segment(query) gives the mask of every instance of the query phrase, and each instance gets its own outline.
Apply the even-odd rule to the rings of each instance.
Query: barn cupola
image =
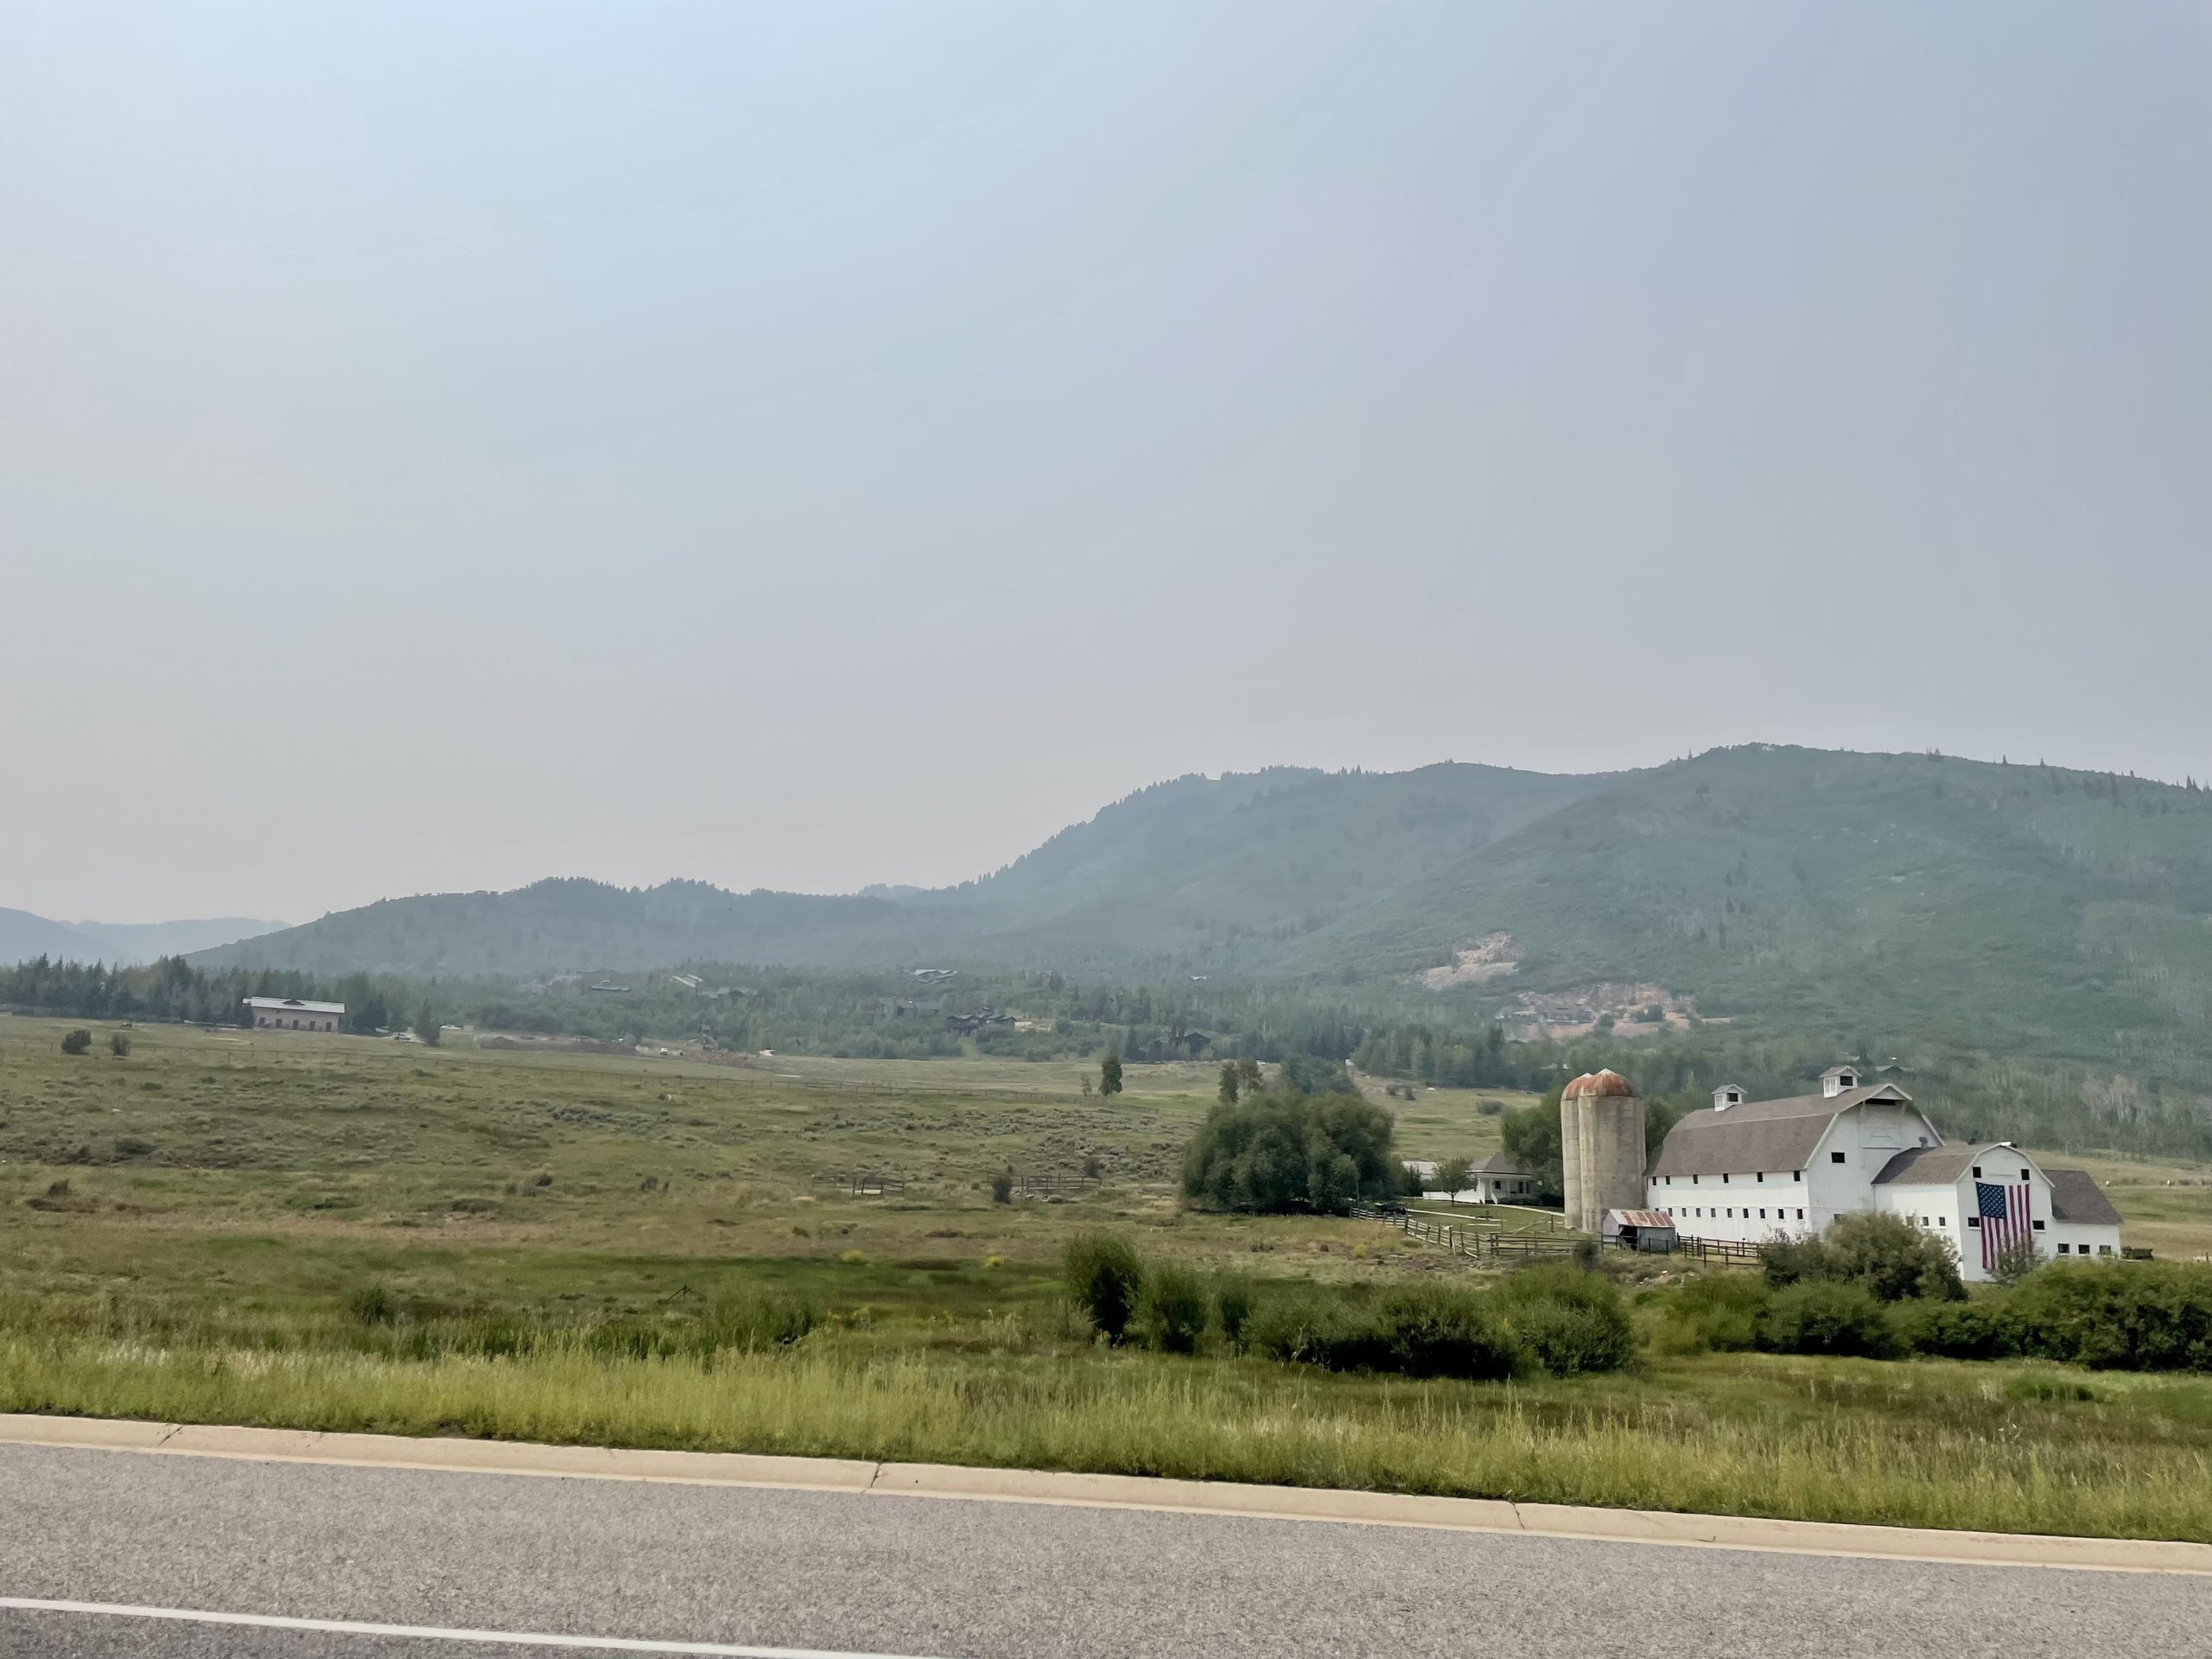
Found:
[[[1715,1089],[1713,1092],[1713,1110],[1723,1111],[1744,1103],[1746,1097],[1745,1092],[1740,1085],[1726,1084]]]
[[[1834,1097],[1859,1086],[1859,1075],[1857,1067],[1850,1065],[1839,1065],[1827,1070],[1821,1076],[1822,1094],[1824,1097]]]

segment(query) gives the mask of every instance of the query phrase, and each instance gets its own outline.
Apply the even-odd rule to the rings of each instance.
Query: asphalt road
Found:
[[[1919,1563],[1052,1505],[309,1465],[0,1446],[0,1598],[400,1625],[452,1631],[702,1643],[929,1659],[1129,1659],[1482,1654],[1704,1659],[1895,1655],[1936,1659],[2202,1656],[2212,1649],[2212,1577]],[[548,1647],[491,1640],[277,1629],[0,1606],[0,1655],[135,1659],[543,1659]]]

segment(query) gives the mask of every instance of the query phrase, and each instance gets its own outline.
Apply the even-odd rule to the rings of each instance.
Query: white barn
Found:
[[[295,998],[250,997],[244,1000],[244,1006],[252,1012],[252,1025],[258,1029],[284,1029],[332,1032],[337,1029],[346,1010],[343,1002],[305,1001]]]
[[[1824,1231],[1840,1215],[1871,1212],[1893,1213],[1951,1241],[1967,1280],[1985,1280],[1999,1247],[2023,1239],[2045,1257],[2120,1255],[2120,1217],[2090,1177],[2081,1170],[2044,1167],[2009,1143],[1948,1144],[1904,1090],[1890,1084],[1862,1084],[1855,1067],[1836,1067],[1823,1075],[1821,1095],[1753,1103],[1734,1084],[1714,1090],[1714,1106],[1689,1114],[1675,1125],[1647,1173],[1649,1207],[1669,1215],[1681,1237],[1751,1243]]]

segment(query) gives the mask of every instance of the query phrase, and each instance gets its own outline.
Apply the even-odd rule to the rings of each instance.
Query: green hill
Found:
[[[1758,747],[1721,751],[1618,781],[1565,809],[1284,948],[1271,964],[1280,971],[1330,982],[1404,979],[1484,937],[1510,933],[1515,970],[1462,994],[1508,1011],[1534,993],[1649,981],[1693,1001],[1699,1014],[1840,1032],[1870,1031],[1995,1052],[2127,1061],[2171,1074],[2202,1066],[2212,1035],[2212,793],[2094,773],[1923,756],[1864,755]]]
[[[1291,770],[1175,781],[1135,793],[994,874],[953,888],[832,897],[725,891],[688,881],[636,893],[584,881],[389,901],[203,954],[206,963],[454,976],[639,969],[694,961],[854,968],[938,963],[1067,969],[1096,979],[1254,981],[1380,1014],[1463,1027],[1490,1020],[1573,1036],[1577,1009],[1628,1037],[1702,1020],[1887,1051],[1913,1044],[2022,1058],[2043,1055],[2189,1083],[2212,1065],[2212,796],[2200,790],[2032,766],[1749,746],[1638,772],[1574,779],[1460,765],[1390,774]],[[1458,983],[1423,981],[1478,947]]]
[[[637,892],[585,880],[544,880],[515,892],[433,895],[388,900],[195,956],[203,965],[289,968],[332,974],[359,970],[445,976],[658,967],[691,960],[861,967],[938,957],[1135,974],[1259,965],[1280,942],[1320,926],[1539,819],[1605,782],[1475,766],[1440,765],[1401,774],[1328,773],[1297,769],[1173,780],[1123,798],[997,873],[952,888],[848,897],[730,892],[687,880]]]

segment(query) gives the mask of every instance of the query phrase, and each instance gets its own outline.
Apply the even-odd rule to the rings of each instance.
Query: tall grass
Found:
[[[1896,1524],[2212,1541],[2212,1459],[2191,1434],[2082,1431],[2105,1406],[2050,1404],[2038,1391],[1991,1388],[1992,1369],[1932,1362],[1872,1370],[1915,1374],[1903,1390],[1867,1377],[1850,1386],[1878,1393],[1885,1409],[1805,1383],[1804,1361],[1685,1362],[1749,1368],[1726,1380],[1688,1373],[1680,1391],[1624,1382],[1489,1385],[1325,1376],[1255,1360],[1173,1360],[1128,1351],[1053,1356],[878,1350],[851,1332],[788,1349],[634,1357],[594,1351],[582,1336],[545,1336],[528,1355],[458,1355],[427,1360],[359,1351],[276,1351],[42,1334],[0,1335],[0,1409],[180,1421],[1094,1471]],[[1770,1408],[1746,1408],[1764,1389]]]

